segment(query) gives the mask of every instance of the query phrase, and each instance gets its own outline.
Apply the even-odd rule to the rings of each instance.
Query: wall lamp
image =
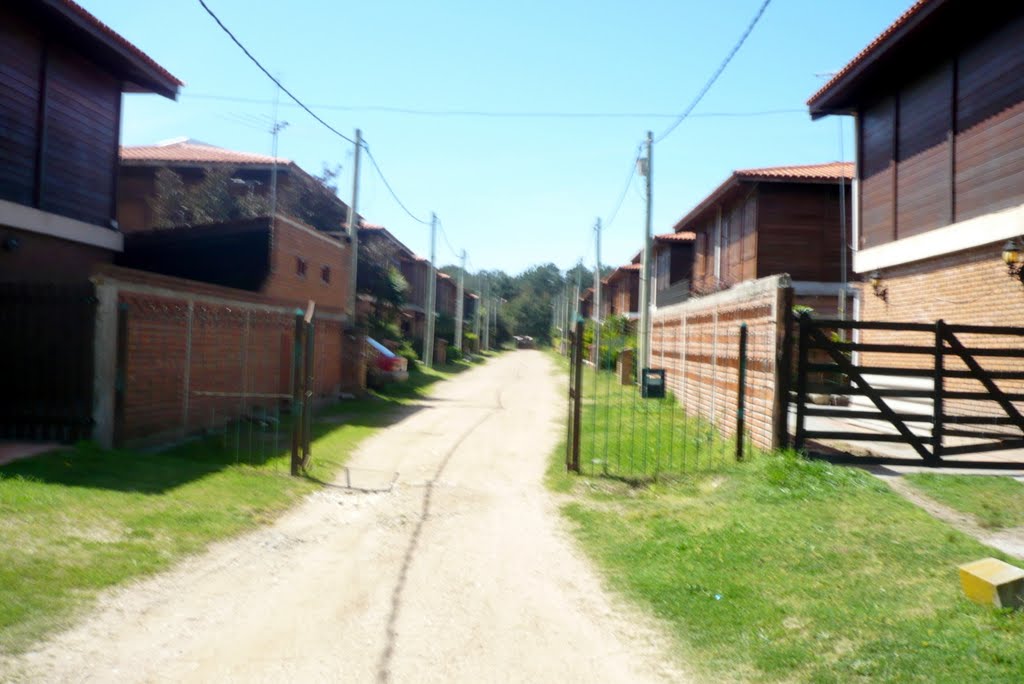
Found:
[[[1008,273],[1011,277],[1019,279],[1024,283],[1024,252],[1018,239],[1010,239],[1004,245],[1002,249],[1002,258],[1008,269]]]
[[[884,301],[888,302],[888,288],[883,285],[881,273],[877,270],[874,270],[869,276],[868,282],[872,288],[874,295]]]

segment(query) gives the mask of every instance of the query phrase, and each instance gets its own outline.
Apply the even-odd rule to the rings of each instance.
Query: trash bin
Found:
[[[656,369],[644,368],[642,374],[642,398],[663,398],[665,395],[665,373],[664,369]]]

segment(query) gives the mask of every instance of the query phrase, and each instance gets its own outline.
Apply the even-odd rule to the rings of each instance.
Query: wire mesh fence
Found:
[[[788,277],[778,276],[751,282],[728,291],[656,309],[650,325],[648,364],[639,364],[635,358],[637,321],[611,315],[598,326],[594,321],[580,322],[568,337],[571,354],[569,435],[567,441],[567,467],[579,473],[631,479],[649,479],[712,470],[781,445],[785,432],[785,411],[780,408],[788,388],[785,336],[785,325],[793,296]]]

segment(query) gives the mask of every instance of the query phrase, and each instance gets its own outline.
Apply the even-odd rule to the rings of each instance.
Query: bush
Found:
[[[447,359],[448,363],[453,363],[459,361],[463,359],[463,354],[461,350],[453,346],[447,347]]]

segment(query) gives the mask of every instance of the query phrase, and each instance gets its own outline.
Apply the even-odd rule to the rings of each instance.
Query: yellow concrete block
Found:
[[[987,558],[960,566],[959,570],[962,587],[966,596],[977,603],[999,607],[1024,607],[1024,570],[994,558]]]

